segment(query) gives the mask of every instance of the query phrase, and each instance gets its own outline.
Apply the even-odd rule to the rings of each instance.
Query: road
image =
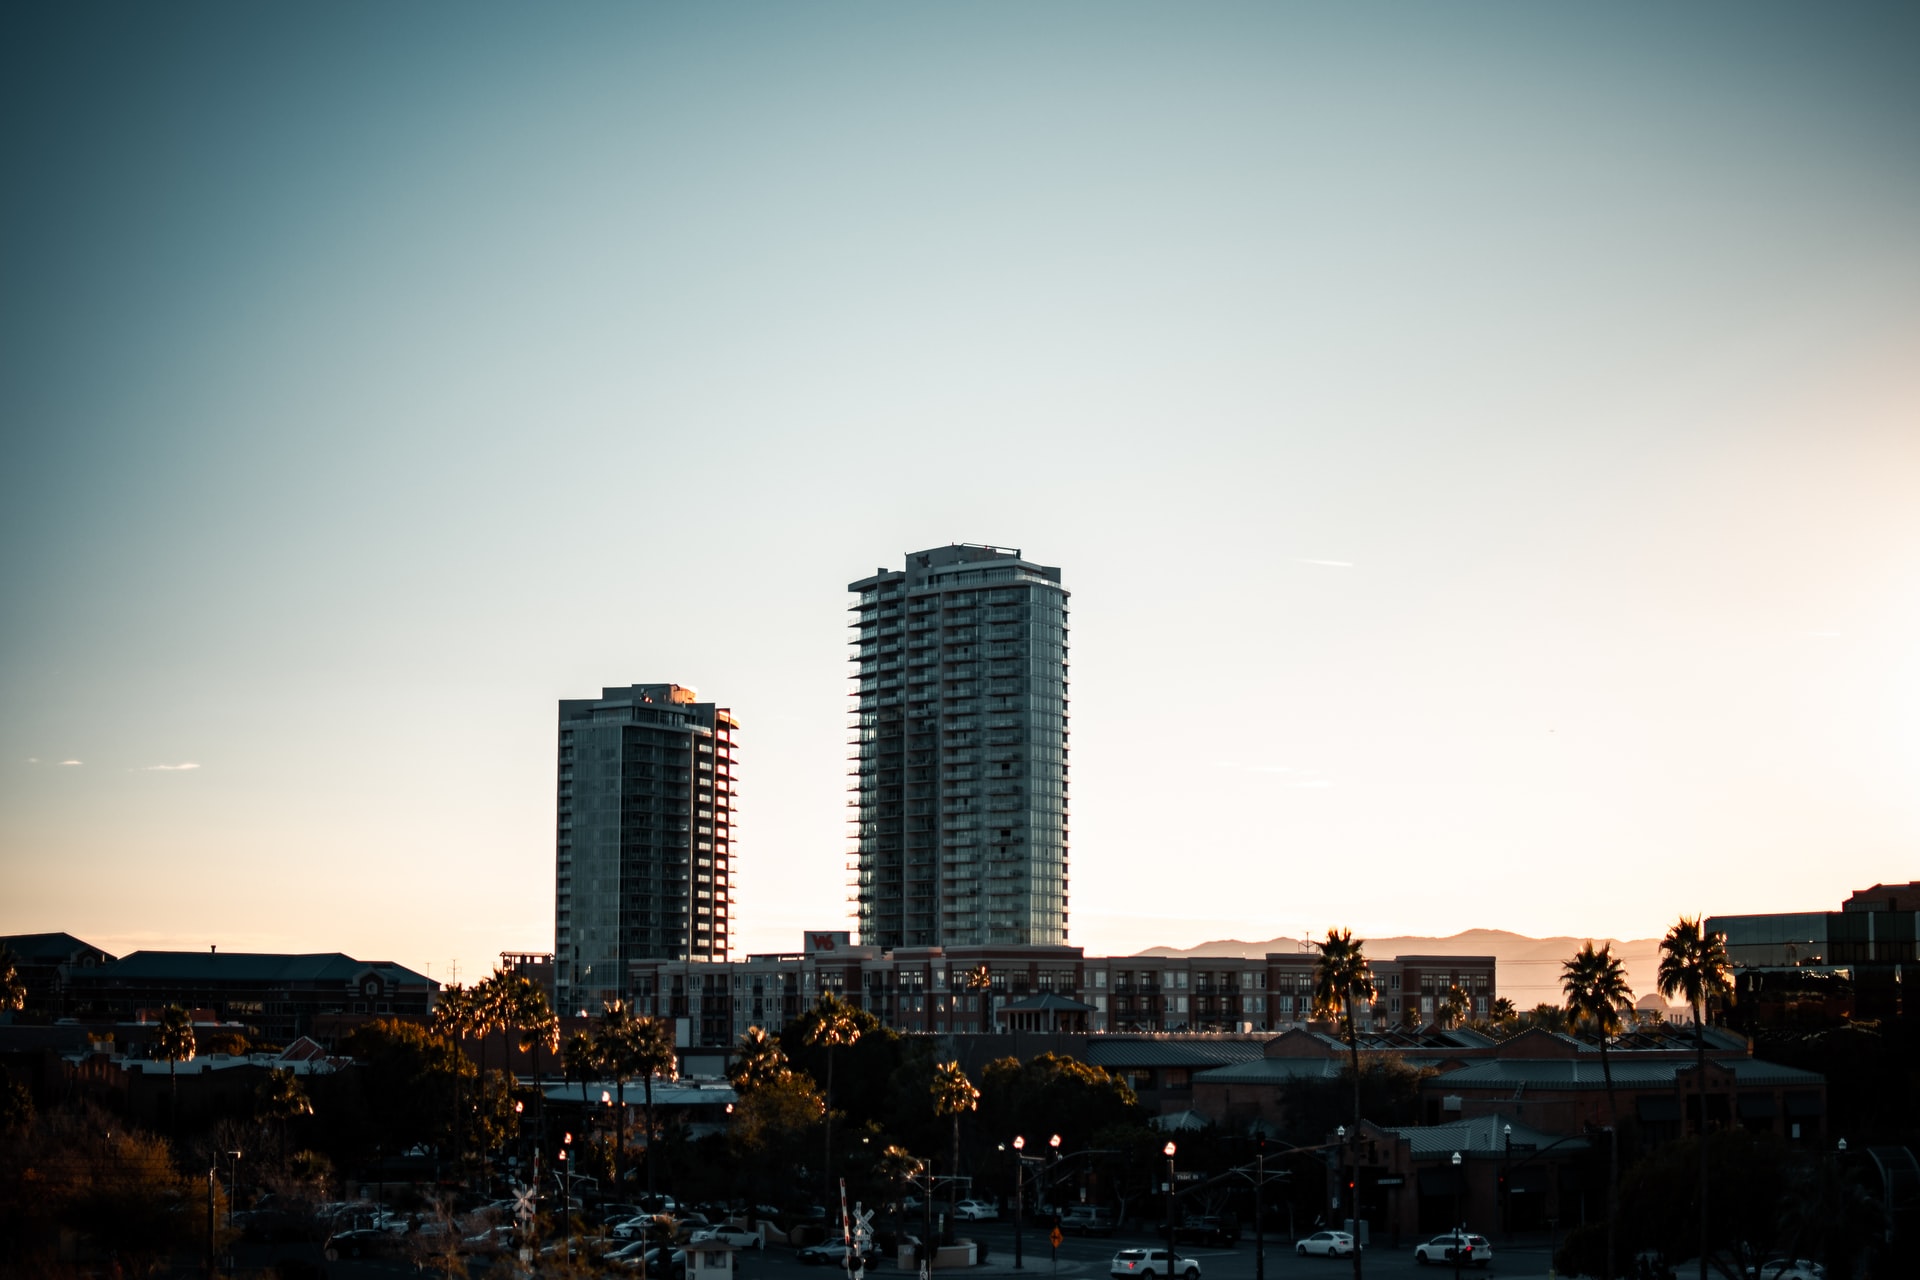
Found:
[[[1023,1234],[1023,1268],[1014,1270],[1013,1227],[1005,1222],[965,1223],[961,1234],[986,1245],[987,1263],[965,1270],[941,1271],[939,1277],[966,1280],[1109,1280],[1109,1262],[1119,1248],[1164,1246],[1164,1237],[1124,1231],[1112,1238],[1065,1237],[1056,1257],[1049,1247],[1045,1230],[1028,1227]],[[1351,1260],[1295,1256],[1289,1239],[1268,1237],[1263,1280],[1347,1280],[1352,1274]],[[1502,1280],[1543,1280],[1550,1275],[1548,1240],[1524,1236],[1515,1244],[1496,1244],[1492,1267],[1464,1269],[1463,1277],[1495,1276]],[[790,1248],[776,1246],[741,1253],[737,1280],[846,1280],[838,1269],[799,1264]],[[1249,1234],[1234,1247],[1181,1246],[1179,1255],[1199,1262],[1203,1280],[1256,1280],[1255,1243]],[[1398,1251],[1384,1245],[1364,1251],[1363,1280],[1451,1280],[1450,1268],[1421,1266],[1414,1261],[1411,1238]],[[418,1274],[410,1264],[396,1261],[342,1259],[324,1266],[327,1280],[382,1280]],[[888,1265],[868,1274],[875,1280],[904,1280],[913,1273]],[[489,1272],[476,1258],[472,1274],[505,1277],[518,1273],[502,1263]],[[254,1249],[242,1246],[242,1267],[263,1267],[269,1257],[244,1257]],[[280,1246],[274,1252],[282,1256],[302,1256],[308,1251],[298,1246]]]

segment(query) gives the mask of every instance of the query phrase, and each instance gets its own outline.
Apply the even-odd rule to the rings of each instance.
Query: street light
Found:
[[[1016,1211],[1014,1253],[1014,1269],[1023,1269],[1022,1234],[1024,1211],[1025,1158],[1023,1154],[1025,1143],[1024,1136],[1016,1136],[1013,1141],[1016,1163]]]
[[[564,1249],[564,1256],[569,1265],[571,1261],[571,1226],[572,1216],[571,1173],[572,1166],[569,1157],[569,1148],[573,1140],[573,1134],[569,1131],[564,1134],[562,1147],[558,1153],[557,1158],[564,1172],[563,1206],[565,1244]]]
[[[1451,1162],[1454,1173],[1454,1215],[1456,1223],[1452,1245],[1449,1251],[1453,1256],[1455,1275],[1455,1280],[1459,1280],[1462,1257],[1466,1244],[1464,1229],[1461,1224],[1460,1205],[1463,1156],[1458,1150],[1452,1153]]]
[[[1176,1273],[1175,1224],[1176,1200],[1175,1188],[1176,1182],[1176,1173],[1174,1159],[1177,1150],[1175,1142],[1169,1140],[1162,1149],[1167,1161],[1167,1217],[1166,1221],[1167,1243],[1167,1273],[1170,1278]]]
[[[1511,1217],[1511,1202],[1512,1188],[1510,1182],[1511,1171],[1512,1129],[1511,1122],[1503,1126],[1504,1147],[1503,1167],[1501,1177],[1501,1224],[1506,1243],[1511,1243],[1512,1232]]]

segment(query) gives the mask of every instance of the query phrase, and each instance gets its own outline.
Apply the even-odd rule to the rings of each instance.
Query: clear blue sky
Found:
[[[105,946],[335,949],[476,975],[500,949],[551,947],[555,702],[635,680],[691,683],[742,720],[739,941],[765,951],[844,920],[845,583],[914,549],[958,539],[1009,544],[1062,569],[1073,596],[1073,940],[1101,951],[1352,926],[1363,932],[1655,934],[1681,911],[1828,909],[1852,887],[1920,874],[1920,18],[1913,5],[1100,5],[12,5],[0,18],[0,425],[0,932],[67,929]]]

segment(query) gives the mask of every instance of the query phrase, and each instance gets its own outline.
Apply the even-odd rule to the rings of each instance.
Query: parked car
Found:
[[[686,1257],[683,1251],[662,1245],[648,1245],[640,1241],[634,1241],[628,1245],[605,1255],[602,1260],[606,1264],[627,1270],[640,1271],[644,1257],[646,1270],[651,1280],[686,1280]]]
[[[1301,1256],[1311,1256],[1349,1257],[1354,1253],[1356,1247],[1353,1234],[1343,1231],[1320,1231],[1296,1242],[1296,1253]]]
[[[1755,1280],[1826,1280],[1826,1270],[1822,1264],[1808,1259],[1768,1259],[1749,1271]]]
[[[1156,1280],[1160,1277],[1180,1276],[1187,1280],[1199,1280],[1201,1273],[1199,1263],[1190,1257],[1178,1255],[1170,1259],[1167,1249],[1151,1248],[1130,1248],[1121,1250],[1114,1255],[1110,1265],[1110,1274],[1113,1280]]]
[[[704,1228],[693,1233],[687,1242],[689,1246],[715,1241],[741,1248],[761,1249],[764,1245],[764,1238],[760,1233],[728,1224]]]
[[[954,1206],[953,1215],[957,1221],[974,1221],[997,1220],[1000,1216],[997,1208],[989,1202],[969,1199],[960,1201]]]
[[[595,1220],[602,1225],[606,1225],[644,1215],[647,1211],[637,1204],[617,1203],[599,1205],[595,1211]]]
[[[1493,1252],[1490,1242],[1483,1236],[1471,1233],[1464,1234],[1446,1233],[1416,1245],[1414,1251],[1415,1261],[1422,1264],[1439,1263],[1453,1263],[1457,1253],[1462,1264],[1483,1267],[1491,1264]]]
[[[1239,1240],[1240,1232],[1237,1218],[1232,1215],[1188,1215],[1174,1233],[1176,1241],[1187,1240],[1217,1246],[1231,1246]]]
[[[796,1259],[804,1265],[824,1265],[843,1266],[848,1254],[848,1247],[842,1239],[835,1238],[798,1249]],[[869,1244],[862,1254],[864,1266],[870,1268],[878,1266],[883,1258],[877,1246]]]
[[[1115,1229],[1115,1220],[1112,1211],[1101,1206],[1078,1205],[1070,1207],[1062,1216],[1059,1225],[1063,1233],[1093,1236],[1111,1236]]]
[[[391,1257],[399,1256],[406,1251],[406,1242],[403,1236],[377,1228],[357,1228],[335,1233],[327,1238],[323,1246],[327,1258]]]

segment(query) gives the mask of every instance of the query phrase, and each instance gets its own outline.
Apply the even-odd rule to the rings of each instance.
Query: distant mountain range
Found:
[[[1494,955],[1497,991],[1523,1011],[1543,1002],[1560,1003],[1563,997],[1560,986],[1561,965],[1584,945],[1586,937],[1536,938],[1503,930],[1472,929],[1446,937],[1366,937],[1365,950],[1370,957],[1389,958],[1398,955]],[[1291,952],[1311,949],[1305,941],[1283,936],[1264,941],[1220,940],[1205,942],[1189,948],[1155,947],[1142,950],[1138,955],[1169,957],[1257,957],[1272,952]],[[1596,946],[1612,942],[1614,955],[1622,961],[1636,998],[1655,992],[1659,938],[1625,940],[1594,938]]]

